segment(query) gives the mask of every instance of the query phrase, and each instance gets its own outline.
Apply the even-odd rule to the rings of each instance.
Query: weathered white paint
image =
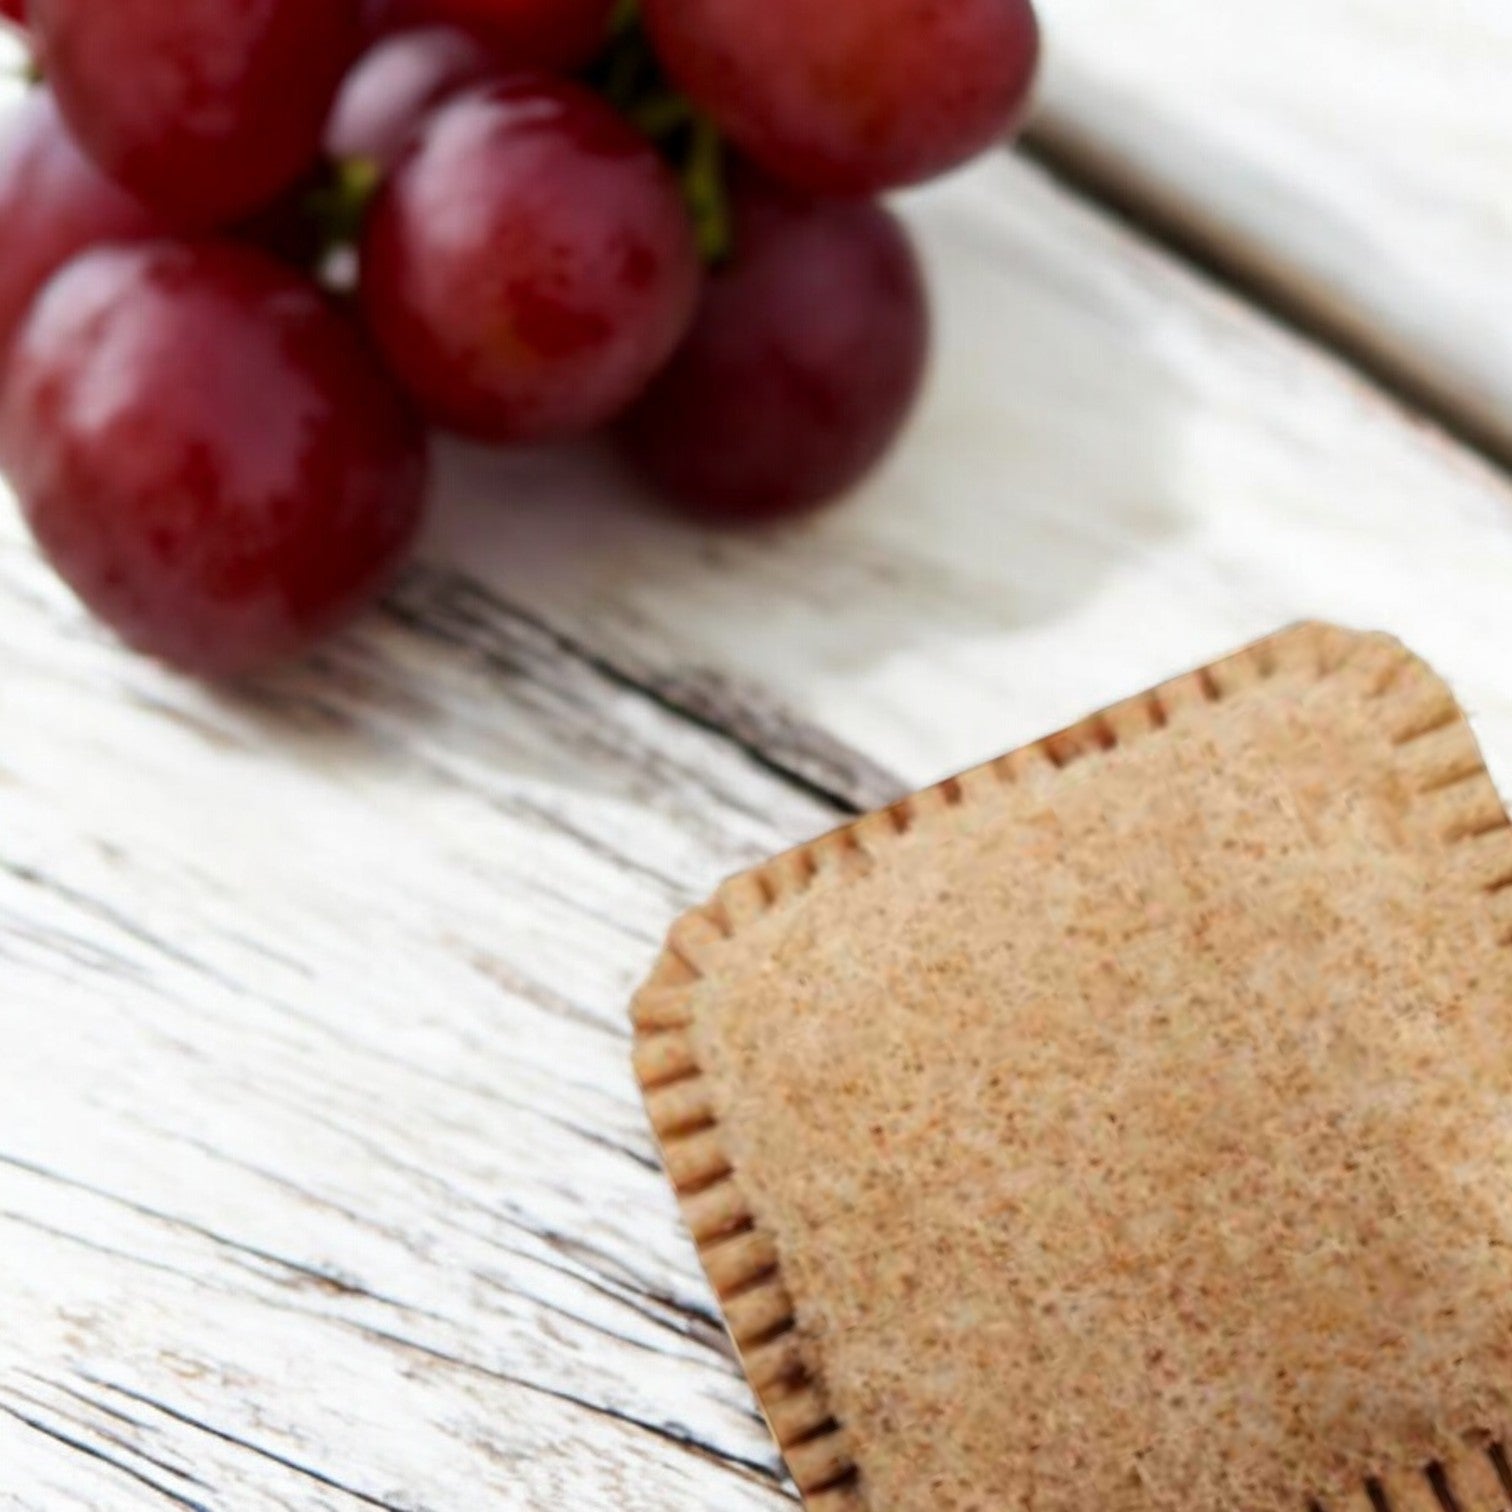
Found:
[[[35,559],[12,512],[0,512],[0,1508],[396,1508],[761,1512],[790,1504],[655,1165],[626,1064],[625,999],[669,917],[726,871],[831,822],[840,803],[944,771],[1303,612],[1396,628],[1442,664],[1472,705],[1504,774],[1512,749],[1510,496],[1498,478],[1349,375],[1016,164],[999,161],[914,203],[942,310],[937,378],[918,428],[887,473],[840,512],[767,536],[708,538],[653,514],[609,482],[602,458],[532,457],[502,466],[457,454],[425,560],[386,609],[304,668],[227,696],[192,689],[114,649]]]
[[[669,915],[729,867],[830,819],[831,811],[756,768],[739,750],[653,706],[454,579],[418,574],[384,616],[315,665],[235,698],[209,698],[125,659],[86,631],[11,532],[0,555],[0,976],[0,1268],[6,1299],[0,1338],[0,1413],[33,1418],[206,1507],[351,1505],[356,1494],[401,1507],[771,1508],[782,1503],[764,1436],[732,1371],[655,1164],[627,1066],[623,1003]],[[104,1509],[133,1488],[54,1441],[54,1477]],[[0,1485],[30,1508],[54,1502],[0,1461]]]
[[[916,197],[909,206],[928,258],[941,336],[933,384],[918,425],[883,477],[843,508],[771,535],[712,539],[625,506],[596,463],[571,457],[459,464],[438,533],[446,549],[483,564],[512,597],[576,625],[653,667],[697,681],[706,670],[734,671],[915,782],[938,776],[1065,722],[1088,707],[1294,619],[1313,615],[1393,629],[1443,665],[1512,752],[1512,692],[1503,667],[1512,626],[1512,494],[1497,474],[1403,413],[1336,360],[1292,337],[1054,187],[1037,170],[1003,157]]]
[[[1205,5],[1186,0],[1040,0],[1050,44],[1037,133],[1042,144],[1197,241],[1213,258],[1241,272],[1402,379],[1512,458],[1512,202],[1506,188],[1512,173],[1512,10],[1495,0],[1235,0]]]

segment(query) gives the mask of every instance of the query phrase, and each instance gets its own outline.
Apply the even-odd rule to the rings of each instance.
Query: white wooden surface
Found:
[[[1204,253],[1367,359],[1512,460],[1512,91],[1512,8],[1498,0],[1291,0],[1042,0],[1051,42],[1038,133],[1041,146],[1198,245]]]
[[[425,557],[387,607],[308,666],[231,695],[201,692],[119,652],[84,618],[33,555],[11,510],[0,512],[0,1508],[491,1508],[749,1512],[792,1505],[659,1176],[628,1073],[624,1002],[670,917],[729,869],[832,823],[838,814],[986,754],[1305,612],[1395,629],[1438,662],[1470,705],[1502,777],[1512,774],[1512,491],[1496,472],[1391,404],[1354,374],[1019,163],[1003,158],[913,201],[942,316],[936,377],[920,425],[887,473],[839,512],[770,535],[706,538],[627,497],[602,458],[556,455],[499,464],[456,452]]]

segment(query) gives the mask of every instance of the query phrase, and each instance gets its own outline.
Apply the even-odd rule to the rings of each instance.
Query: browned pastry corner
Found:
[[[1460,710],[1432,671],[1390,639],[1305,624],[738,876],[677,923],[635,1010],[637,1068],[673,1183],[753,1385],[811,1512],[1507,1512],[1512,1495],[1500,1442],[1512,1425],[1512,830]]]

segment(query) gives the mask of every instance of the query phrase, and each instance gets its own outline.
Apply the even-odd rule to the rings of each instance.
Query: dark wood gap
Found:
[[[1123,224],[1129,231],[1248,306],[1291,335],[1345,363],[1375,387],[1412,422],[1426,422],[1482,459],[1512,483],[1512,450],[1493,429],[1455,410],[1422,375],[1360,336],[1349,319],[1331,314],[1289,286],[1284,274],[1271,271],[1262,260],[1248,263],[1225,253],[1176,206],[1161,203],[1157,191],[1141,193],[1138,184],[1125,181],[1095,144],[1074,142],[1049,123],[1032,124],[1012,149],[1063,187]]]

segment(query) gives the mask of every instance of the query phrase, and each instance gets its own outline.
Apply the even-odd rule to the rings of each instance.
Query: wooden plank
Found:
[[[1123,202],[1430,404],[1507,459],[1512,457],[1512,304],[1505,273],[1512,249],[1505,185],[1512,162],[1512,104],[1504,84],[1512,65],[1512,13],[1494,0],[1446,0],[1427,8],[1400,0],[1244,0],[1217,6],[1190,0],[1041,0],[1050,43],[1035,146],[1107,196]]]
[[[1024,163],[1005,156],[912,199],[908,207],[928,259],[939,330],[933,382],[913,433],[884,474],[842,508],[775,532],[712,538],[628,505],[602,460],[573,454],[501,461],[459,453],[436,532],[437,550],[483,568],[506,595],[586,637],[675,698],[725,708],[778,701],[920,785],[1297,618],[1319,617],[1396,631],[1446,670],[1499,748],[1512,752],[1512,693],[1502,657],[1512,622],[1505,586],[1512,563],[1512,495],[1503,477],[1393,403],[1349,368],[1201,279]]]
[[[0,1269],[8,1293],[0,1372],[0,1423],[78,1470],[72,1505],[123,1507],[146,1487],[202,1505],[740,1507],[782,1505],[772,1453],[733,1369],[660,1176],[630,1074],[625,1003],[669,916],[725,870],[832,819],[834,810],[604,675],[482,593],[438,572],[418,572],[390,610],[316,666],[235,697],[209,698],[129,661],[88,633],[11,535],[0,557],[4,665],[0,799]]]
[[[0,512],[0,1205],[0,1507],[141,1507],[769,1509],[791,1504],[654,1161],[629,1069],[624,1003],[668,919],[725,873],[909,782],[967,763],[1306,611],[1399,628],[1454,676],[1500,758],[1512,753],[1507,492],[1500,479],[1357,380],[1018,163],[1003,159],[913,202],[941,305],[937,375],[921,422],[889,471],[841,511],[775,533],[712,539],[637,506],[597,456],[535,456],[501,464],[457,452],[424,560],[387,607],[305,667],[230,696],[192,689],[114,649],[36,560],[13,513]]]

